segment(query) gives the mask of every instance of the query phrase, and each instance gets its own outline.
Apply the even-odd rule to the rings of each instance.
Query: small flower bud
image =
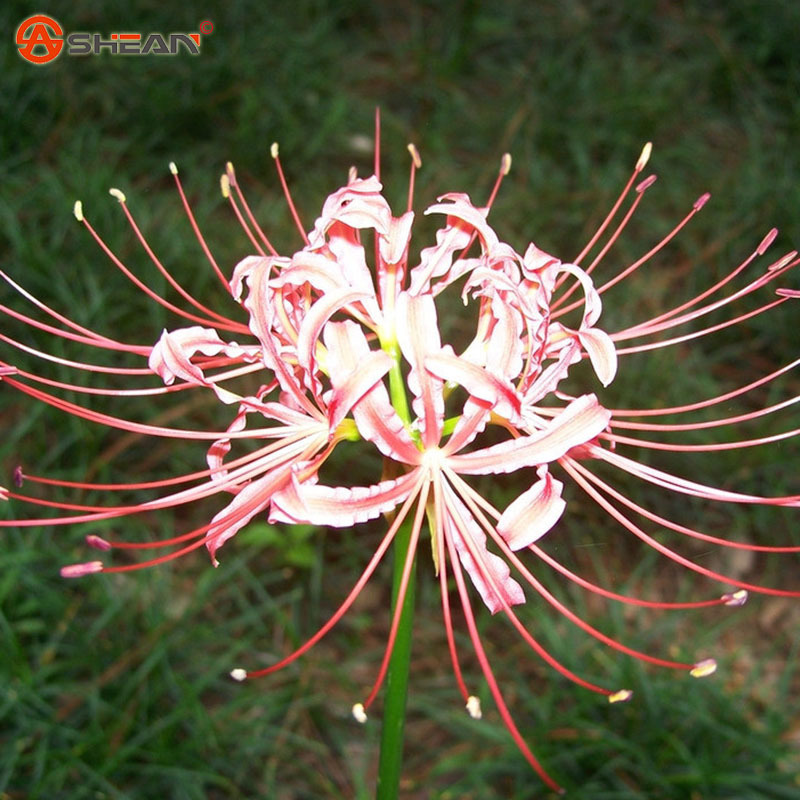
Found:
[[[355,703],[352,708],[352,714],[356,721],[362,724],[366,723],[367,719],[367,715],[365,711],[364,707],[362,703]]]
[[[466,709],[472,719],[482,719],[482,711],[480,701],[478,697],[472,695],[467,698]]]
[[[238,682],[244,681],[247,677],[247,673],[245,669],[241,668],[235,668],[230,671],[229,675],[232,679]]]
[[[690,676],[697,678],[707,677],[715,672],[717,668],[717,662],[713,659],[706,659],[696,663],[690,671]]]
[[[22,488],[24,481],[24,473],[23,475],[22,467],[18,465],[14,468],[13,477],[14,483],[17,488]]]

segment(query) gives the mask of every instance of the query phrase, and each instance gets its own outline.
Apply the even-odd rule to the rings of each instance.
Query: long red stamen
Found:
[[[309,241],[299,215],[292,199],[279,157],[279,150],[278,143],[276,142],[271,145],[270,152],[275,163],[282,189],[292,217],[301,236],[305,244],[308,245]]]
[[[186,214],[196,238],[207,259],[219,281],[227,293],[231,293],[228,281],[221,271],[208,246],[200,230],[184,191],[175,162],[170,162],[169,168],[177,187]]]

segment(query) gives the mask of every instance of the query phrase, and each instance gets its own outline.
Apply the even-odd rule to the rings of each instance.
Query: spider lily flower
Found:
[[[615,408],[601,399],[630,354],[686,343],[761,314],[800,295],[780,285],[773,300],[698,330],[696,322],[781,280],[800,260],[792,250],[735,290],[728,288],[748,266],[765,255],[777,235],[772,230],[740,265],[692,299],[625,329],[609,332],[602,323],[603,296],[646,264],[701,210],[709,196],[701,196],[675,228],[633,263],[598,285],[593,277],[656,179],[641,176],[651,152],[648,144],[609,214],[572,262],[549,254],[531,242],[521,254],[498,236],[488,221],[491,205],[511,162],[504,155],[495,185],[484,207],[459,192],[441,195],[424,213],[445,217],[433,244],[421,248],[417,263],[408,263],[414,222],[413,195],[420,154],[412,146],[408,207],[395,215],[383,195],[377,153],[374,175],[350,180],[327,198],[315,223],[307,230],[291,198],[275,145],[272,150],[279,180],[303,245],[294,253],[281,256],[258,224],[230,163],[221,179],[222,193],[254,249],[225,275],[200,232],[174,165],[170,167],[191,227],[211,269],[237,308],[236,316],[223,315],[195,299],[160,262],[139,228],[122,192],[111,190],[136,238],[181,301],[176,304],[157,295],[112,252],[76,203],[75,215],[113,263],[140,289],[182,321],[175,327],[153,334],[154,344],[128,343],[82,326],[35,298],[3,272],[2,277],[51,322],[0,306],[19,322],[80,345],[141,360],[141,366],[125,368],[52,356],[2,333],[0,340],[35,357],[81,371],[118,376],[145,384],[134,388],[88,388],[0,362],[0,380],[13,390],[98,424],[148,436],[207,442],[206,469],[167,479],[113,485],[57,480],[17,468],[14,490],[0,488],[0,499],[54,509],[57,515],[5,520],[0,525],[79,525],[171,508],[223,494],[225,502],[208,524],[169,539],[145,544],[89,534],[86,544],[102,553],[165,547],[166,553],[144,561],[111,565],[98,558],[62,568],[66,578],[152,566],[205,546],[216,566],[218,550],[257,515],[266,514],[273,523],[350,527],[387,514],[389,527],[352,589],[328,621],[297,649],[262,669],[234,668],[234,680],[270,675],[303,655],[342,618],[371,577],[403,524],[410,525],[411,536],[383,660],[370,690],[352,711],[364,723],[387,671],[415,558],[426,531],[441,595],[442,617],[455,680],[469,714],[478,719],[483,711],[460,666],[451,601],[458,600],[475,654],[502,719],[527,760],[551,788],[560,788],[540,764],[515,724],[478,632],[473,595],[493,614],[504,617],[538,657],[577,684],[617,702],[631,699],[630,689],[599,686],[572,671],[534,637],[519,609],[536,597],[602,644],[646,662],[704,677],[716,669],[712,658],[682,662],[637,650],[588,623],[533,575],[531,563],[545,564],[564,580],[609,600],[650,609],[690,609],[717,605],[740,606],[751,592],[797,597],[800,591],[746,582],[698,563],[646,529],[649,522],[683,537],[752,552],[797,553],[800,547],[732,541],[668,519],[635,502],[598,473],[615,469],[670,492],[720,503],[798,507],[800,495],[762,496],[703,484],[636,460],[639,451],[704,452],[760,446],[796,436],[800,430],[701,445],[661,440],[673,433],[736,426],[782,410],[800,399],[794,396],[766,408],[697,422],[692,413],[728,403],[785,376],[800,360],[722,395],[668,408]],[[588,580],[559,561],[547,544],[577,493],[584,493],[615,521],[662,556],[726,587],[708,599],[677,603],[626,595]],[[150,424],[86,408],[61,397],[63,390],[113,397],[165,395],[183,391],[208,393],[228,411],[226,429],[210,431]],[[384,459],[384,472],[367,485],[323,480],[320,468],[336,448],[374,448]],[[19,490],[28,483],[107,492],[151,491],[161,494],[143,503],[94,505],[46,500]],[[475,321],[474,336],[460,353],[441,338],[439,322],[445,293],[459,291]],[[502,510],[476,490],[473,475],[518,474],[520,491]],[[576,392],[572,366],[589,362]],[[248,453],[230,458],[239,441],[256,442]],[[261,387],[242,392],[241,381],[256,377]],[[678,415],[688,422],[658,422]],[[361,240],[374,240],[374,254]]]

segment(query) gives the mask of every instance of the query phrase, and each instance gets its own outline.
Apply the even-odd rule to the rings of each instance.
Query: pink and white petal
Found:
[[[211,471],[210,480],[217,482],[222,481],[227,475],[227,470],[223,466],[224,458],[229,452],[231,448],[231,438],[222,438],[215,441],[208,450],[206,460]],[[237,432],[243,430],[246,424],[246,420],[247,414],[251,412],[252,408],[243,402],[240,406],[237,414],[227,428],[227,432]]]
[[[503,559],[488,551],[486,547],[486,535],[460,499],[449,488],[445,487],[446,496],[444,525],[445,535],[449,536],[456,548],[462,565],[491,613],[495,614],[504,608],[503,599],[508,606],[518,605],[525,602],[524,591],[517,581],[510,577],[510,568]]]
[[[191,384],[209,385],[201,369],[190,360],[198,353],[208,356],[218,355],[223,352],[230,357],[244,356],[244,350],[235,343],[225,343],[214,329],[192,326],[171,331],[164,330],[160,338],[151,351],[148,363],[149,368],[160,376],[166,385],[172,385],[177,377]]]
[[[591,279],[587,273],[576,265],[569,263],[561,263],[558,269],[558,273],[565,272],[574,276],[581,284],[585,297],[583,318],[581,324],[580,329],[591,328],[598,319],[602,310],[602,303],[599,294],[595,288]]]
[[[347,284],[341,275],[335,260],[330,255],[303,249],[292,256],[290,265],[286,268],[271,282],[276,288],[286,285],[302,286],[307,283],[322,294],[345,288]]]
[[[469,244],[471,237],[471,232],[463,222],[457,220],[456,224],[450,224],[436,232],[436,245],[423,249],[420,254],[420,263],[410,271],[410,285],[408,292],[413,296],[430,290],[430,278],[443,276],[451,269],[455,252],[463,249]]]
[[[485,250],[491,251],[499,244],[499,240],[493,229],[488,225],[486,218],[488,210],[483,208],[479,208],[473,205],[468,195],[460,193],[452,193],[441,196],[437,199],[450,201],[444,203],[440,202],[429,207],[424,212],[425,214],[442,213],[447,215],[449,225],[452,217],[462,221],[475,231],[480,238]]]
[[[382,351],[371,351],[359,364],[354,371],[350,372],[341,383],[337,381],[337,385],[332,391],[328,407],[329,423],[331,433],[359,401],[380,382],[393,366],[393,359],[386,353]]]
[[[362,292],[348,287],[325,294],[311,306],[304,318],[299,331],[296,345],[298,361],[301,367],[310,372],[314,366],[316,346],[323,327],[334,314],[346,306],[369,297]]]
[[[377,384],[354,405],[352,411],[359,432],[364,439],[373,443],[386,456],[407,464],[418,464],[422,455],[392,405],[385,387],[381,384]],[[324,339],[328,352],[328,366],[334,391],[342,391],[348,378],[370,354],[371,350],[362,329],[352,321],[340,323],[329,323],[324,330]]]
[[[294,475],[282,490],[273,495],[269,519],[273,522],[302,523],[338,527],[349,527],[377,517],[391,510],[406,500],[411,493],[419,491],[422,479],[419,470],[415,470],[397,479],[387,480],[371,486],[335,487],[308,482],[300,483]]]
[[[235,267],[229,285],[231,295],[236,301],[240,301],[245,280],[250,283],[251,276],[261,273],[270,274],[274,269],[278,272],[289,265],[290,260],[284,257],[248,256],[240,261]]]
[[[603,385],[608,386],[613,380],[616,374],[617,366],[617,355],[613,341],[607,333],[597,328],[590,328],[578,331],[578,339],[588,354],[595,372]]]
[[[447,460],[448,466],[460,474],[496,474],[512,472],[523,467],[537,466],[557,460],[572,448],[590,441],[607,427],[612,414],[599,404],[595,395],[589,394],[575,399],[541,431],[466,454],[452,455]]]
[[[528,246],[523,257],[523,273],[527,279],[539,282],[544,281],[545,289],[551,294],[554,287],[556,275],[556,270],[561,264],[561,260],[540,249],[532,241]]]
[[[495,413],[512,421],[519,420],[519,416],[521,399],[510,382],[497,377],[487,370],[468,361],[443,348],[440,352],[427,355],[424,362],[426,369],[432,374],[444,381],[450,381],[463,386],[473,398],[488,404]]]
[[[395,265],[404,260],[409,244],[411,236],[411,231],[415,215],[413,211],[409,211],[399,217],[391,217],[387,233],[379,237],[380,254],[384,264]]]
[[[524,402],[529,406],[537,402],[555,390],[557,386],[567,375],[570,366],[581,360],[581,350],[579,345],[574,339],[570,339],[568,346],[560,351],[557,361],[548,365],[538,376],[525,391]]]
[[[291,466],[287,465],[274,470],[251,482],[241,489],[231,502],[214,517],[205,537],[205,542],[213,563],[217,566],[216,553],[221,546],[231,538],[257,514],[266,509],[274,492],[289,481],[291,474]]]
[[[497,531],[507,542],[513,551],[527,547],[539,539],[553,527],[563,514],[566,504],[561,495],[563,484],[550,476],[545,465],[538,469],[540,479],[513,501],[506,509],[497,523]]]
[[[412,296],[404,292],[398,296],[396,311],[398,345],[411,367],[407,383],[413,394],[412,407],[420,420],[424,444],[429,447],[437,444],[441,435],[444,414],[443,381],[427,371],[424,366],[426,357],[441,350],[441,346],[436,309],[431,295],[420,295]]]

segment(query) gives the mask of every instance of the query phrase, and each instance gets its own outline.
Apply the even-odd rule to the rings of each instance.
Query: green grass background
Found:
[[[607,294],[604,320],[612,330],[687,296],[743,259],[773,224],[782,230],[775,253],[800,243],[800,5],[775,0],[498,2],[385,2],[315,0],[182,4],[85,2],[36,5],[11,0],[0,8],[0,254],[3,269],[82,324],[134,341],[154,342],[163,327],[180,324],[125,283],[71,215],[75,198],[110,244],[156,288],[163,290],[106,189],[120,187],[157,253],[198,296],[226,310],[181,211],[166,164],[176,160],[192,204],[222,266],[228,270],[251,249],[219,196],[216,179],[230,158],[260,219],[283,251],[300,246],[279,193],[268,146],[277,139],[300,212],[309,226],[327,194],[344,182],[350,164],[370,170],[360,137],[371,137],[374,108],[382,110],[385,185],[395,207],[404,203],[408,140],[419,145],[424,164],[418,183],[417,210],[447,190],[485,198],[504,150],[515,160],[490,219],[501,236],[521,251],[530,240],[566,259],[573,257],[609,208],[646,140],[656,145],[650,167],[661,176],[602,274],[639,256],[708,189],[713,199],[675,244],[640,276]],[[388,626],[388,571],[381,571],[337,631],[286,672],[254,684],[232,684],[226,672],[281,654],[313,632],[344,596],[379,539],[382,525],[350,531],[276,530],[258,523],[227,546],[218,571],[200,554],[156,570],[64,582],[58,566],[86,558],[82,529],[3,528],[0,568],[0,799],[113,800],[371,797],[380,717],[360,728],[348,715],[376,672]],[[706,682],[645,668],[600,647],[532,600],[525,620],[545,644],[586,677],[636,691],[633,703],[613,708],[549,673],[498,618],[480,617],[490,655],[522,729],[549,770],[582,800],[800,798],[797,652],[798,604],[769,598],[704,614],[632,614],[565,590],[564,597],[597,626],[637,647],[691,660],[714,653],[721,670]],[[403,788],[407,798],[539,798],[548,796],[505,733],[462,638],[468,677],[484,699],[485,719],[468,720],[452,681],[431,567],[422,559]],[[62,477],[124,480],[202,468],[204,449],[115,435],[32,405],[0,386],[2,485],[16,464]],[[672,404],[732,388],[797,357],[797,304],[692,346],[625,361],[610,401],[628,405]],[[646,554],[573,488],[567,517],[549,540],[555,554],[607,585],[655,597],[707,597],[719,590]],[[12,39],[18,24],[34,12],[50,13],[69,31],[194,31],[205,18],[215,25],[197,58],[66,57],[39,68],[20,59]],[[720,485],[770,493],[797,492],[798,447],[788,444],[728,455],[656,461]],[[797,515],[774,509],[710,509],[629,484],[635,499],[713,533],[798,543]],[[693,557],[751,579],[798,589],[796,556],[732,562],[690,547]],[[219,507],[208,505],[94,530],[130,538],[170,535],[206,521]],[[212,404],[91,404],[140,419],[214,425],[224,419]],[[65,357],[83,353],[6,321],[2,329]],[[756,407],[800,391],[796,375],[736,407]],[[791,410],[764,431],[796,426]],[[23,311],[24,303],[2,287],[0,299]],[[369,464],[347,464],[370,480]],[[29,364],[5,347],[0,358]]]

